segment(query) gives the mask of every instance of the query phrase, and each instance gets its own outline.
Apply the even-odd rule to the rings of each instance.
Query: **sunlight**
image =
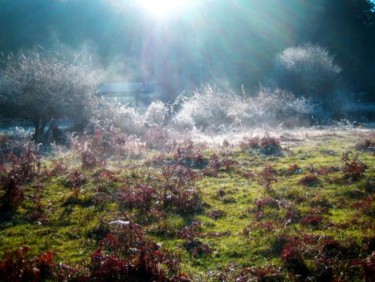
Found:
[[[156,17],[160,18],[164,18],[172,15],[176,13],[180,13],[182,12],[195,1],[189,0],[138,0],[139,3],[142,7],[144,9],[151,14]]]

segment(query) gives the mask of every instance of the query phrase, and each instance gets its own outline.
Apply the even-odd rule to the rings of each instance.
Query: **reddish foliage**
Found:
[[[179,231],[178,233],[178,237],[182,239],[190,240],[194,240],[196,237],[200,237],[202,236],[201,229],[201,222],[199,221],[193,221],[190,226],[186,226]]]
[[[281,270],[271,266],[259,267],[254,266],[254,267],[245,268],[241,270],[241,271],[236,277],[235,281],[238,282],[257,281],[261,282],[272,281],[276,282],[277,281],[285,281],[285,279],[284,274],[280,271]]]
[[[215,220],[216,220],[224,216],[225,214],[225,212],[221,210],[214,210],[212,211],[211,211],[207,213],[209,217],[210,217]]]
[[[273,222],[268,221],[266,222],[262,222],[258,223],[256,227],[264,230],[269,232],[275,230],[275,227]]]
[[[7,212],[16,210],[19,205],[24,201],[24,195],[22,185],[31,182],[40,172],[40,167],[41,165],[38,152],[34,150],[31,146],[24,146],[23,149],[18,156],[12,153],[7,155],[6,159],[9,163],[9,168],[5,166],[0,166],[0,189],[4,192],[0,200],[2,213],[3,215]]]
[[[71,187],[76,194],[79,192],[81,186],[87,181],[87,177],[79,171],[76,169],[70,173],[68,177],[67,184],[67,185]]]
[[[371,151],[375,152],[375,141],[370,139],[365,139],[367,140],[363,140],[363,141],[356,144],[355,147],[356,150],[365,151]]]
[[[98,162],[96,155],[96,153],[90,150],[86,150],[81,152],[81,155],[82,169],[91,169],[97,166]]]
[[[298,183],[301,185],[309,187],[315,186],[319,184],[320,182],[319,178],[315,175],[314,174],[310,174],[310,175],[305,176],[300,179]]]
[[[302,170],[297,164],[292,164],[294,165],[290,165],[286,171],[286,175],[290,176],[291,175],[299,174],[303,171]]]
[[[272,165],[271,164],[267,164],[264,168],[260,175],[262,176],[263,180],[264,187],[267,189],[270,189],[271,187],[272,182],[277,182],[276,173],[276,172]]]
[[[204,175],[217,177],[219,172],[223,171],[230,171],[237,163],[236,161],[231,159],[226,155],[225,154],[223,158],[219,158],[216,154],[214,154],[211,159],[208,165],[203,171]]]
[[[240,148],[243,150],[248,150],[248,149],[259,152],[260,153],[264,155],[280,155],[282,150],[279,139],[272,137],[267,133],[266,135],[261,138],[257,137],[245,137],[240,144]]]
[[[242,150],[253,149],[258,149],[260,145],[259,146],[260,140],[260,138],[258,137],[244,137],[242,141],[241,141],[239,145]]]
[[[255,202],[256,207],[257,206],[258,211],[263,209],[263,208],[267,206],[275,208],[279,208],[281,204],[281,201],[275,199],[270,197],[266,197],[268,198],[257,199]]]
[[[150,186],[143,184],[144,185],[139,185],[133,188],[128,188],[124,187],[118,195],[120,203],[123,207],[131,209],[135,208],[141,212],[146,212],[150,210],[152,206],[153,201],[156,197],[156,193],[155,189]]]
[[[63,162],[61,160],[59,161],[54,160],[52,164],[52,168],[47,172],[48,176],[60,176],[64,174],[67,170],[67,168]]]
[[[180,273],[179,268],[179,260],[167,252],[160,250],[158,245],[145,237],[143,232],[140,226],[129,221],[118,220],[110,223],[115,226],[115,230],[103,239],[98,249],[92,254],[89,279],[97,281],[189,281],[186,275]]]
[[[189,240],[184,243],[184,246],[187,251],[191,252],[192,256],[196,257],[200,257],[202,256],[211,254],[213,251],[208,245],[203,243],[199,240],[197,239],[193,239],[195,240]]]
[[[39,257],[31,259],[27,257],[28,247],[22,247],[17,250],[13,253],[7,254],[4,260],[0,262],[0,276],[2,281],[12,281],[16,282],[21,281],[44,281],[53,278],[53,272],[56,266],[54,262],[52,252],[43,253]]]
[[[371,282],[375,281],[375,252],[372,252],[372,254],[365,258],[361,259],[357,259],[352,261],[351,264],[356,266],[360,266],[361,268],[361,273],[363,281],[370,282]]]
[[[301,224],[306,225],[317,226],[321,223],[323,222],[324,218],[322,216],[318,215],[307,215],[301,219]]]
[[[351,159],[349,155],[353,155],[351,151],[348,152],[343,154],[342,160],[343,164],[342,170],[344,174],[344,177],[351,180],[357,180],[361,178],[364,174],[365,170],[367,169],[367,165],[362,161],[358,159],[358,155],[354,155]]]
[[[326,175],[330,173],[339,172],[340,170],[340,168],[336,166],[322,166],[315,172],[319,175]]]
[[[288,244],[284,246],[281,256],[281,258],[287,270],[301,278],[302,280],[306,279],[310,272],[309,271],[302,257],[302,253],[301,252],[296,246],[291,244]]]
[[[163,184],[161,188],[161,191],[158,196],[158,199],[164,209],[171,210],[171,209],[183,214],[193,213],[202,210],[202,203],[200,191],[195,186],[195,181],[197,177],[195,173],[191,170],[180,165],[173,165],[171,166],[165,166],[162,168],[163,174]]]
[[[266,155],[280,154],[280,153],[282,150],[279,139],[272,137],[268,134],[265,135],[265,136],[261,138],[259,144],[261,148],[261,153],[265,154]]]

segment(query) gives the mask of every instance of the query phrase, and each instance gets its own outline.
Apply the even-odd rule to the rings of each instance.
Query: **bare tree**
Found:
[[[35,47],[31,50],[18,52],[17,54],[2,55],[1,67],[0,72],[0,108],[2,115],[12,118],[19,118],[30,121],[34,124],[35,130],[34,138],[36,142],[45,142],[45,137],[56,119],[69,118],[73,120],[77,123],[81,123],[87,121],[92,111],[91,111],[94,104],[97,72],[88,64],[85,58],[78,56],[71,56],[67,58],[60,54],[48,52],[39,47]]]

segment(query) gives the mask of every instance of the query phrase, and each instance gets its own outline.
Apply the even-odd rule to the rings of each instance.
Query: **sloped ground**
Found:
[[[36,153],[30,149],[5,163],[1,168],[2,188],[0,239],[0,277],[5,281],[16,281],[20,277],[32,277],[43,280],[79,280],[178,281],[290,281],[370,281],[375,275],[375,131],[371,128],[334,127],[322,129],[303,129],[292,131],[275,130],[268,134],[256,132],[207,137],[191,136],[195,140],[172,143],[161,151],[154,151],[134,141],[112,138],[110,146],[97,136],[53,157],[39,159]]]

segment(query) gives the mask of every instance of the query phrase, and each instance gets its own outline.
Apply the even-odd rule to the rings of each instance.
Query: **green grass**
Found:
[[[313,137],[306,137],[303,142],[280,144],[285,150],[283,156],[265,156],[233,147],[228,155],[228,149],[205,149],[204,158],[211,159],[214,152],[221,158],[228,158],[237,162],[227,169],[219,170],[217,176],[209,176],[199,169],[194,169],[198,177],[192,185],[199,190],[203,208],[196,212],[186,214],[167,209],[161,214],[153,214],[123,207],[121,202],[116,198],[121,189],[146,184],[159,189],[163,182],[160,165],[149,163],[156,153],[144,152],[145,159],[129,160],[122,162],[107,162],[106,166],[113,177],[106,178],[102,175],[104,168],[80,171],[87,180],[74,191],[69,183],[69,174],[79,167],[79,157],[72,152],[58,157],[68,169],[57,176],[39,177],[33,182],[23,186],[25,199],[12,216],[0,222],[0,257],[25,245],[30,247],[30,255],[35,256],[47,251],[52,251],[57,262],[86,265],[101,239],[112,229],[108,222],[126,217],[140,224],[148,237],[181,257],[182,270],[194,280],[216,281],[219,274],[224,272],[229,282],[244,267],[281,267],[283,273],[288,271],[280,258],[283,246],[278,243],[281,237],[298,237],[304,234],[330,237],[344,243],[353,241],[360,242],[364,238],[375,236],[375,202],[374,197],[375,158],[372,152],[358,152],[353,148],[357,142],[363,140],[363,136],[346,133],[336,133]],[[178,235],[181,230],[196,221],[200,221],[198,240],[210,248],[211,253],[195,255],[184,247],[185,240]],[[359,180],[346,179],[342,171],[342,154],[350,149],[358,155],[368,167]],[[267,164],[274,166],[276,180],[266,189],[261,173]],[[36,208],[34,195],[39,195],[43,213],[38,219],[33,219],[31,215]],[[301,178],[315,174],[319,180],[317,184],[305,186],[300,183]],[[323,219],[316,224],[303,224],[303,218],[310,215],[319,215]],[[274,202],[259,209],[256,202],[270,197]],[[44,171],[50,170],[53,164],[49,158],[43,160]],[[318,172],[321,167],[336,167],[340,170],[323,173]],[[300,170],[288,174],[288,169],[296,163]],[[210,216],[213,211],[223,211],[222,215],[217,218]],[[287,220],[289,212],[294,212],[295,219]],[[311,258],[306,258],[307,264],[312,264]],[[109,197],[105,201],[100,195]],[[40,189],[34,188],[40,183]],[[158,203],[153,204],[159,209]]]

